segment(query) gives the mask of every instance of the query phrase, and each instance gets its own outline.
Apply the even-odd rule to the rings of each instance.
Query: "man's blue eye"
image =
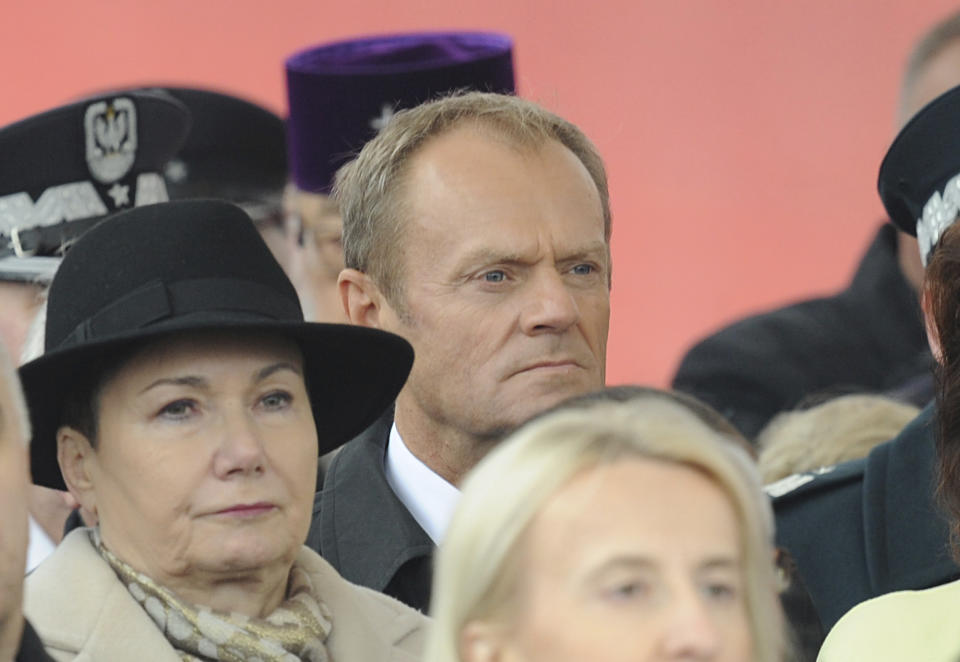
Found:
[[[506,278],[506,274],[502,271],[497,270],[484,273],[484,280],[487,282],[496,283],[503,282]]]
[[[594,268],[591,264],[580,264],[575,266],[572,270],[574,274],[581,275],[588,275],[594,272]]]

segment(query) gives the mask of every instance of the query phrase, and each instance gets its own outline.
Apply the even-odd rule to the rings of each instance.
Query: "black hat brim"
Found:
[[[107,337],[63,350],[50,352],[21,367],[19,372],[30,411],[33,432],[30,450],[33,483],[57,489],[65,489],[57,460],[56,432],[60,425],[65,401],[76,382],[76,378],[130,346],[170,335],[192,331],[253,332],[270,333],[296,341],[303,352],[305,377],[318,433],[319,453],[325,453],[343,444],[372,424],[393,401],[405,382],[413,361],[413,349],[399,336],[364,327],[333,324],[268,321],[246,317],[236,313],[208,312],[175,318],[140,329]]]

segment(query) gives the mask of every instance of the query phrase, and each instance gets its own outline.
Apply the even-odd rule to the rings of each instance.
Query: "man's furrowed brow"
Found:
[[[475,249],[468,253],[458,262],[461,269],[467,269],[494,264],[521,264],[529,262],[529,258],[527,258],[517,251],[505,250],[500,250],[487,247]]]
[[[565,251],[558,256],[558,262],[567,262],[580,260],[605,258],[608,254],[608,245],[604,242],[597,241],[583,246],[571,247],[569,251]]]

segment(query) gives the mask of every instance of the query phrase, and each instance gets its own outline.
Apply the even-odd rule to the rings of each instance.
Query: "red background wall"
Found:
[[[599,0],[486,0],[468,3],[448,0],[333,2],[302,0],[4,1],[0,13],[0,125],[91,91],[126,84],[165,81],[207,85],[246,96],[285,113],[283,58],[294,50],[322,41],[361,34],[429,29],[495,29],[513,34],[520,93],[575,121],[593,138],[608,162],[614,215],[614,287],[608,375],[611,382],[638,381],[665,385],[687,344],[722,323],[759,308],[842,286],[883,214],[875,192],[876,170],[894,131],[894,110],[903,59],[917,35],[956,6],[946,0]]]

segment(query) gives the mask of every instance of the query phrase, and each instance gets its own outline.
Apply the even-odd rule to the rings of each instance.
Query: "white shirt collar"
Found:
[[[387,480],[396,495],[435,544],[440,545],[460,496],[460,491],[440,476],[420,460],[407,448],[394,422],[390,432],[385,460],[385,472]]]
[[[26,572],[30,572],[36,567],[50,554],[54,551],[55,545],[53,542],[31,515],[29,518],[29,543],[27,551],[27,557]]]

